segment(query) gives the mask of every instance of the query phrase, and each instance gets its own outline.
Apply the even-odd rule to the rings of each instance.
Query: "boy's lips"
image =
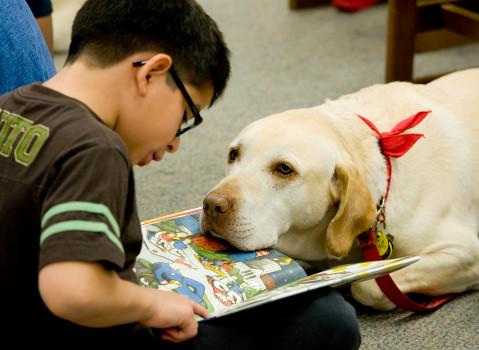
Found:
[[[144,166],[149,164],[152,160],[159,161],[163,158],[164,152],[158,151],[159,152],[155,152],[147,153],[149,154],[145,157],[143,159],[138,165],[140,166]]]
[[[156,161],[161,161],[163,157],[164,153],[165,152],[160,152],[161,151],[157,152],[154,152],[153,155],[153,159]]]
[[[153,159],[153,155],[154,154],[150,153],[142,159],[138,164],[140,166],[145,166],[150,163]]]

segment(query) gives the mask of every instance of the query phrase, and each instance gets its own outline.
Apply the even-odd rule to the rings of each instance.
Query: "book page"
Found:
[[[183,294],[204,306],[210,313],[215,314],[226,308],[243,303],[257,296],[306,277],[306,273],[297,262],[274,249],[267,249],[251,252],[239,251],[224,241],[209,235],[200,235],[199,217],[201,209],[146,222],[142,224],[143,247],[135,265],[135,270],[140,286],[172,291]]]
[[[360,280],[366,280],[382,276],[399,269],[403,268],[420,260],[419,256],[406,257],[377,261],[373,261],[344,265],[333,268],[311,275],[287,285],[271,291],[267,294],[260,295],[245,302],[217,312],[210,317],[215,318],[247,309],[277,300],[289,297],[312,290],[328,286],[335,287]]]
[[[360,280],[365,280],[378,277],[417,262],[420,258],[416,256],[351,264],[339,266],[308,276],[299,264],[291,258],[274,249],[267,249],[249,252],[241,251],[231,246],[227,242],[209,235],[201,235],[199,221],[202,208],[191,210],[148,221],[142,224],[143,246],[134,268],[141,286],[181,293],[204,306],[214,318],[248,309],[263,304],[327,286],[334,287]]]

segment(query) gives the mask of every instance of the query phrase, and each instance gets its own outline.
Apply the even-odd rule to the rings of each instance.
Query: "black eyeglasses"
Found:
[[[179,77],[175,69],[171,65],[169,72],[175,83],[180,90],[183,96],[186,101],[188,106],[192,113],[194,118],[188,119],[186,111],[184,112],[182,124],[176,134],[177,137],[194,128],[201,124],[203,120],[198,110],[191,97],[187,91],[183,83]],[[133,62],[133,67],[140,67],[146,64],[147,60],[139,61]]]

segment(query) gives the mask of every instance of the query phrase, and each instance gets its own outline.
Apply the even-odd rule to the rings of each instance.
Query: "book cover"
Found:
[[[309,276],[295,260],[274,249],[266,249],[255,251],[240,251],[219,238],[201,234],[199,221],[202,209],[198,208],[188,211],[172,214],[142,223],[143,247],[135,265],[135,272],[141,286],[171,291],[183,294],[199,303],[209,311],[213,318],[239,311],[315,289],[327,286],[338,286],[356,281],[378,277],[418,261],[420,257],[408,257],[338,266]]]

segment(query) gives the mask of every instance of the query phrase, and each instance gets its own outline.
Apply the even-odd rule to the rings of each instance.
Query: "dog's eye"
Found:
[[[285,176],[290,175],[294,172],[294,170],[289,164],[285,163],[280,163],[276,166],[275,170]]]
[[[229,163],[233,162],[238,158],[239,154],[239,150],[236,148],[234,148],[230,150],[228,156],[228,161]]]

